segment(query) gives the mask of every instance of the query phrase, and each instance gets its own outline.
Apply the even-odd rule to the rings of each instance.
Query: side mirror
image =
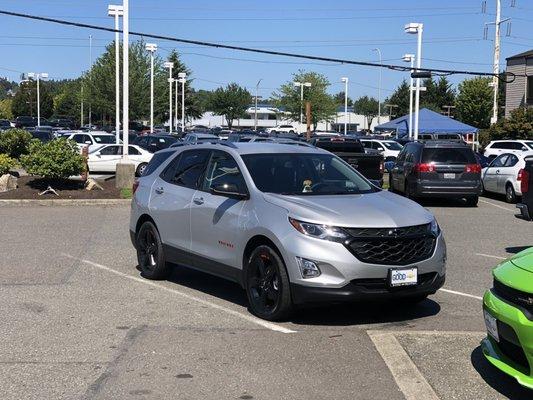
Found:
[[[101,157],[101,155],[100,151],[96,151],[98,152],[95,152],[95,156],[97,157]]]
[[[527,151],[529,149],[525,146],[523,146],[521,150],[523,151]]]
[[[378,152],[382,153],[380,152],[384,152],[384,149],[383,148],[379,148],[378,151]]]
[[[224,183],[220,184],[217,184],[210,187],[210,193],[214,195],[222,196],[239,200],[245,200],[249,198],[248,193],[243,193],[239,192],[237,185],[229,183]]]

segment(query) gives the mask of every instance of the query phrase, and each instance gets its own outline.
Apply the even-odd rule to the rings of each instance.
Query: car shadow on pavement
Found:
[[[463,199],[445,198],[421,198],[416,200],[419,204],[425,207],[429,207],[434,206],[432,207],[449,208],[472,208],[465,203],[467,202]]]
[[[516,254],[524,250],[531,248],[533,246],[529,245],[531,246],[522,246],[506,247],[505,250],[508,253],[512,254]]]
[[[516,400],[529,399],[533,398],[533,391],[523,387],[513,378],[505,374],[494,367],[485,359],[480,345],[471,354],[471,362],[474,368],[485,382],[495,390],[504,396],[512,400]]]

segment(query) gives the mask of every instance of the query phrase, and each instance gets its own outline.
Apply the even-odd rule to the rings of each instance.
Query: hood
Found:
[[[527,271],[533,273],[533,247],[531,247],[518,253],[509,260],[518,267]]]
[[[290,196],[267,193],[263,194],[265,201],[288,210],[290,216],[303,221],[342,227],[372,227],[381,228],[411,226],[429,223],[434,219],[433,215],[417,203],[384,190],[375,193],[363,194],[358,195]]]

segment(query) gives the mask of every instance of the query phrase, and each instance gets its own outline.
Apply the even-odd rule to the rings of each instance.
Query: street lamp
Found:
[[[300,87],[300,97],[301,101],[300,114],[300,124],[299,129],[301,132],[301,126],[303,123],[303,91],[304,87],[310,87],[312,86],[311,82],[293,82],[295,86],[296,87]]]
[[[417,34],[417,53],[416,57],[417,71],[419,70],[421,66],[422,45],[423,23],[410,23],[405,25],[404,29],[405,33],[412,34]],[[420,94],[420,78],[416,77],[416,88],[415,111],[414,134],[414,141],[418,140],[419,126],[419,116]]]
[[[123,7],[119,5],[108,5],[108,16],[114,17],[115,41],[115,90],[116,94],[115,105],[115,122],[116,144],[119,144],[120,140],[120,70],[119,37],[119,28],[120,30],[119,22],[120,16],[123,16]]]
[[[411,76],[410,80],[409,93],[409,131],[408,135],[409,139],[411,139],[413,135],[413,126],[412,128],[413,120],[413,79]],[[401,58],[406,62],[410,62],[411,70],[411,74],[413,71],[415,59],[415,55],[413,54],[406,54]]]
[[[344,90],[345,98],[345,108],[344,112],[345,114],[344,129],[344,133],[346,136],[347,132],[348,112],[348,86],[349,78],[347,77],[342,77],[341,80],[345,85],[345,92]]]
[[[255,98],[255,107],[254,126],[254,130],[257,131],[257,122],[258,124],[257,116],[258,98],[258,93],[259,85],[262,80],[260,78],[256,85]]]
[[[40,128],[41,124],[40,111],[40,80],[43,79],[47,79],[49,75],[47,74],[49,73],[28,73],[28,78],[32,79],[34,78],[36,79],[37,93],[37,111],[38,127]]]
[[[181,112],[181,123],[182,131],[184,134],[185,130],[185,92],[186,74],[185,72],[181,72],[179,73],[178,74],[178,82],[182,84],[182,91]]]
[[[382,75],[382,70],[381,66],[382,62],[382,57],[381,52],[379,48],[375,48],[372,50],[378,52],[379,58],[380,67],[379,70],[379,75],[378,94],[378,125],[380,124],[381,108],[381,95]]]
[[[157,50],[157,44],[151,43],[146,43],[145,47],[150,53],[150,132],[153,133],[154,131],[154,54]]]
[[[173,129],[173,125],[172,120],[173,120],[172,109],[172,86],[173,80],[172,75],[172,71],[174,64],[171,62],[164,62],[164,67],[169,69],[169,76],[168,80],[169,86],[169,125],[170,125],[169,129],[169,133],[173,134],[172,133]]]

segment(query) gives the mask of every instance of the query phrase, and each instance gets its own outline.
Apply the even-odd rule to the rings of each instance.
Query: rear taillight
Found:
[[[383,174],[384,172],[384,163],[382,160],[380,163],[380,173]]]
[[[464,172],[467,173],[481,173],[481,165],[479,164],[467,164],[464,169]]]
[[[521,182],[521,190],[522,194],[527,193],[529,188],[529,172],[521,168],[518,174],[517,180]]]
[[[133,183],[132,190],[132,194],[136,194],[135,193],[139,185],[139,181],[137,180],[136,179]]]
[[[420,164],[415,164],[414,168],[415,172],[422,173],[432,172],[436,172],[436,169],[435,164],[431,163],[418,163]]]

